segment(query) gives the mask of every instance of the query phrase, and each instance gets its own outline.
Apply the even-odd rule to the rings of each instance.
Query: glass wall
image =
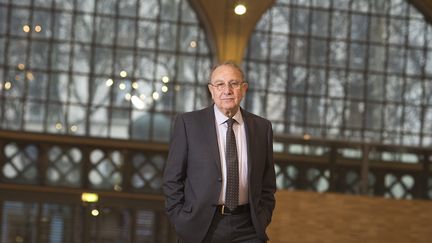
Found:
[[[276,133],[285,133],[311,137],[337,138],[358,141],[370,141],[391,144],[422,146],[429,146],[432,142],[432,27],[414,6],[403,0],[392,1],[342,0],[278,0],[272,8],[266,12],[257,25],[249,44],[244,60],[244,65],[250,85],[249,95],[245,104],[248,109],[269,119],[273,122]]]
[[[211,66],[211,54],[203,31],[187,0],[127,0],[123,1],[101,0],[0,0],[0,129],[101,137],[150,140],[167,142],[169,138],[172,117],[176,112],[193,110],[208,105],[210,98],[206,87],[208,72]]]
[[[0,210],[2,213],[1,221],[0,242],[5,243],[27,242],[32,243],[66,243],[79,242],[130,243],[134,242],[163,243],[174,242],[167,220],[163,213],[157,210],[146,208],[127,208],[124,204],[120,207],[116,206],[86,205],[59,203],[20,202],[16,201],[3,201]]]

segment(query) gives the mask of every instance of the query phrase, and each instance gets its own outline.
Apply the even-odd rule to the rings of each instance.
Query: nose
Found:
[[[231,85],[225,85],[223,88],[223,92],[227,94],[228,94],[232,93],[233,89]]]

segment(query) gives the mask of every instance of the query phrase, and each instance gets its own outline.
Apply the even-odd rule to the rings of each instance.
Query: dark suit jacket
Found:
[[[166,211],[170,220],[182,242],[191,243],[200,243],[205,236],[212,220],[219,197],[222,184],[222,176],[213,105],[202,110],[185,113],[178,116],[175,121],[169,152],[164,172],[163,190],[166,197]],[[248,160],[249,201],[252,220],[259,238],[268,240],[265,229],[270,222],[275,204],[274,194],[276,189],[272,142],[273,136],[271,123],[267,120],[241,109],[245,124],[246,132]]]

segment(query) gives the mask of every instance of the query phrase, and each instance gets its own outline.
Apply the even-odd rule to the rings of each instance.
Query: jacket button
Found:
[[[218,181],[221,182],[222,180],[222,178],[218,178]]]

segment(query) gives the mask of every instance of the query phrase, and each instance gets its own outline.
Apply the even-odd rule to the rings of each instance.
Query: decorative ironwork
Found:
[[[414,179],[412,175],[404,174],[395,175],[394,173],[388,173],[385,177],[385,189],[386,187],[385,197],[394,198],[400,198],[411,199],[413,198],[414,190],[413,192],[414,186]]]
[[[152,193],[157,192],[161,192],[162,182],[163,167],[165,162],[165,158],[161,154],[157,155],[147,154],[147,156],[142,153],[135,153],[132,159],[133,169],[134,173],[132,175],[131,182],[133,190],[149,192]]]
[[[122,180],[123,182],[123,177],[121,172],[121,168],[124,163],[124,159],[121,153],[115,150],[107,152],[97,149],[90,152],[90,161],[91,167],[88,175],[90,184],[92,188],[107,189],[121,190]]]
[[[123,192],[140,192],[154,194],[161,194],[163,168],[168,150],[167,144],[159,144],[117,140],[104,140],[55,136],[46,138],[42,135],[0,131],[1,144],[1,179],[2,183],[31,184],[52,187],[69,187],[83,189],[93,189]],[[360,143],[332,140],[315,140],[284,136],[275,136],[275,166],[278,189],[309,190],[323,192],[334,192],[382,196],[401,199],[409,199],[414,198],[431,199],[432,184],[431,160],[432,150],[427,148],[406,147],[367,143]]]
[[[296,182],[298,179],[298,171],[296,167],[291,165],[277,164],[275,164],[275,168],[276,176],[277,187],[280,189],[295,189],[296,187]]]
[[[408,147],[366,143],[360,143],[332,140],[316,140],[299,138],[287,136],[275,136],[275,158],[277,177],[277,184],[280,189],[312,190],[322,192],[333,192],[372,195],[400,199],[411,199],[416,198],[431,199],[431,182],[432,176],[430,156],[432,150],[428,148]]]
[[[77,148],[63,148],[58,146],[54,146],[48,150],[48,165],[46,178],[47,184],[60,186],[79,187],[81,184],[82,159],[82,155],[81,151]]]
[[[5,180],[11,182],[22,183],[37,184],[40,177],[40,175],[37,168],[39,157],[40,152],[39,148],[32,144],[19,145],[15,143],[7,143],[2,149],[4,152],[5,161],[3,163],[2,169],[3,175]]]

